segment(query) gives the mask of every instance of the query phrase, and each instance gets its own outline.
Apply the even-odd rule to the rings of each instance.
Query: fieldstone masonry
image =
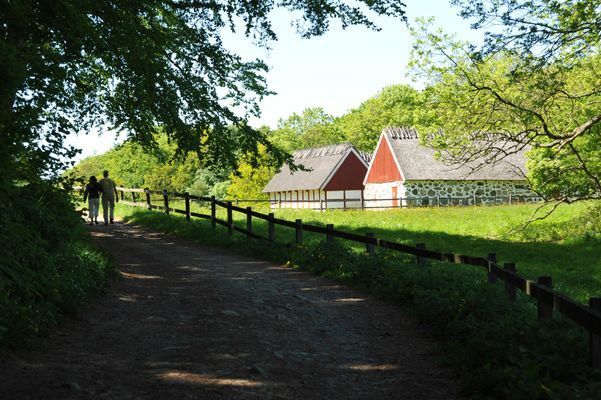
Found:
[[[538,202],[542,200],[536,193],[532,191],[527,183],[523,181],[455,181],[433,180],[429,181],[416,181],[375,184],[367,184],[365,188],[366,207],[393,207],[392,192],[392,186],[398,186],[398,205],[409,206],[444,205],[478,205],[511,203]],[[372,198],[376,201],[368,201]]]

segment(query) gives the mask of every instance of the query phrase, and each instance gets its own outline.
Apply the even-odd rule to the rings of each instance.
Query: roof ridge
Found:
[[[404,126],[400,127],[396,126],[397,127],[387,127],[383,129],[383,133],[390,137],[390,139],[397,140],[415,140],[419,139],[418,130],[414,127],[410,127]]]
[[[305,159],[323,157],[343,154],[350,149],[355,147],[349,142],[344,142],[342,143],[329,145],[298,150],[293,153],[293,157],[296,159]]]

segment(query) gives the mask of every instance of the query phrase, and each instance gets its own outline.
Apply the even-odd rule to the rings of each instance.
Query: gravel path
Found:
[[[288,268],[206,247],[130,224],[90,227],[91,235],[115,257],[122,275],[107,294],[95,299],[78,320],[67,321],[30,349],[11,354],[0,362],[0,399],[341,399],[457,399],[457,385],[452,374],[437,363],[439,356],[426,331],[404,315],[401,309],[327,280]]]

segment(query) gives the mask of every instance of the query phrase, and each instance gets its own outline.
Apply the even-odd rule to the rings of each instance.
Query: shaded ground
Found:
[[[122,274],[109,293],[95,300],[78,320],[68,321],[31,349],[13,354],[0,362],[0,399],[358,399],[448,399],[457,397],[457,385],[451,373],[437,364],[438,355],[424,331],[401,313],[400,307],[383,303],[358,292],[309,274],[195,244],[133,225],[91,226],[91,235],[114,255]]]

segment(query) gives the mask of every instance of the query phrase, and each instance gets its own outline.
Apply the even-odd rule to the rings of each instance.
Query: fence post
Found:
[[[296,240],[296,244],[302,244],[303,240],[302,221],[301,219],[296,219],[295,222]]]
[[[152,209],[151,203],[151,199],[150,192],[149,188],[145,188],[144,191],[146,195],[146,199],[147,209],[150,210]]]
[[[487,281],[492,284],[496,282],[497,281],[497,277],[494,272],[492,268],[496,266],[497,258],[496,253],[489,253],[488,256],[488,274]]]
[[[166,189],[163,190],[164,206],[164,210],[166,215],[169,215],[169,204],[168,193]]]
[[[268,237],[269,241],[275,241],[275,230],[274,217],[274,213],[269,213],[268,216]]]
[[[417,257],[416,255],[416,263],[419,264],[425,265],[427,263],[427,259],[424,257],[418,255]],[[417,243],[416,246],[417,249],[424,250],[426,249],[426,244],[424,243]]]
[[[216,227],[216,203],[215,196],[211,196],[211,224],[213,229],[217,228]]]
[[[227,221],[228,235],[232,235],[233,233],[233,226],[232,207],[232,203],[233,202],[229,201],[226,203],[227,207]]]
[[[132,195],[132,202],[135,203],[136,203],[136,193],[132,191],[131,193]]]
[[[511,301],[515,301],[516,299],[516,289],[514,285],[506,280],[505,283],[505,290],[509,300]],[[514,263],[505,263],[504,265],[504,269],[509,272],[516,273],[516,264]]]
[[[332,242],[334,241],[334,237],[332,233],[334,226],[333,224],[327,224],[326,227],[327,231],[328,231],[326,235],[326,241],[328,242]]]
[[[124,191],[122,190],[120,190],[121,199],[119,200],[123,201],[124,199]]]
[[[185,199],[185,205],[186,219],[189,223],[191,218],[190,213],[190,196],[188,192],[187,191],[184,195]]]
[[[511,206],[512,202],[512,194],[510,191],[509,196],[509,203]]]
[[[252,225],[252,209],[250,206],[246,208],[247,221],[246,222],[247,238],[250,240],[252,237],[253,226]]]
[[[596,368],[601,367],[601,337],[594,334],[590,331],[590,363],[591,367]],[[589,305],[591,309],[601,312],[601,297],[594,297],[589,299]]]
[[[366,245],[366,249],[368,254],[374,254],[375,252],[375,245],[371,243],[367,243]],[[375,238],[375,233],[371,232],[365,234],[369,238]]]
[[[544,319],[551,318],[553,311],[553,307],[548,305],[544,303],[538,298],[538,319]],[[552,289],[552,277],[548,276],[540,276],[536,279],[538,284]]]

